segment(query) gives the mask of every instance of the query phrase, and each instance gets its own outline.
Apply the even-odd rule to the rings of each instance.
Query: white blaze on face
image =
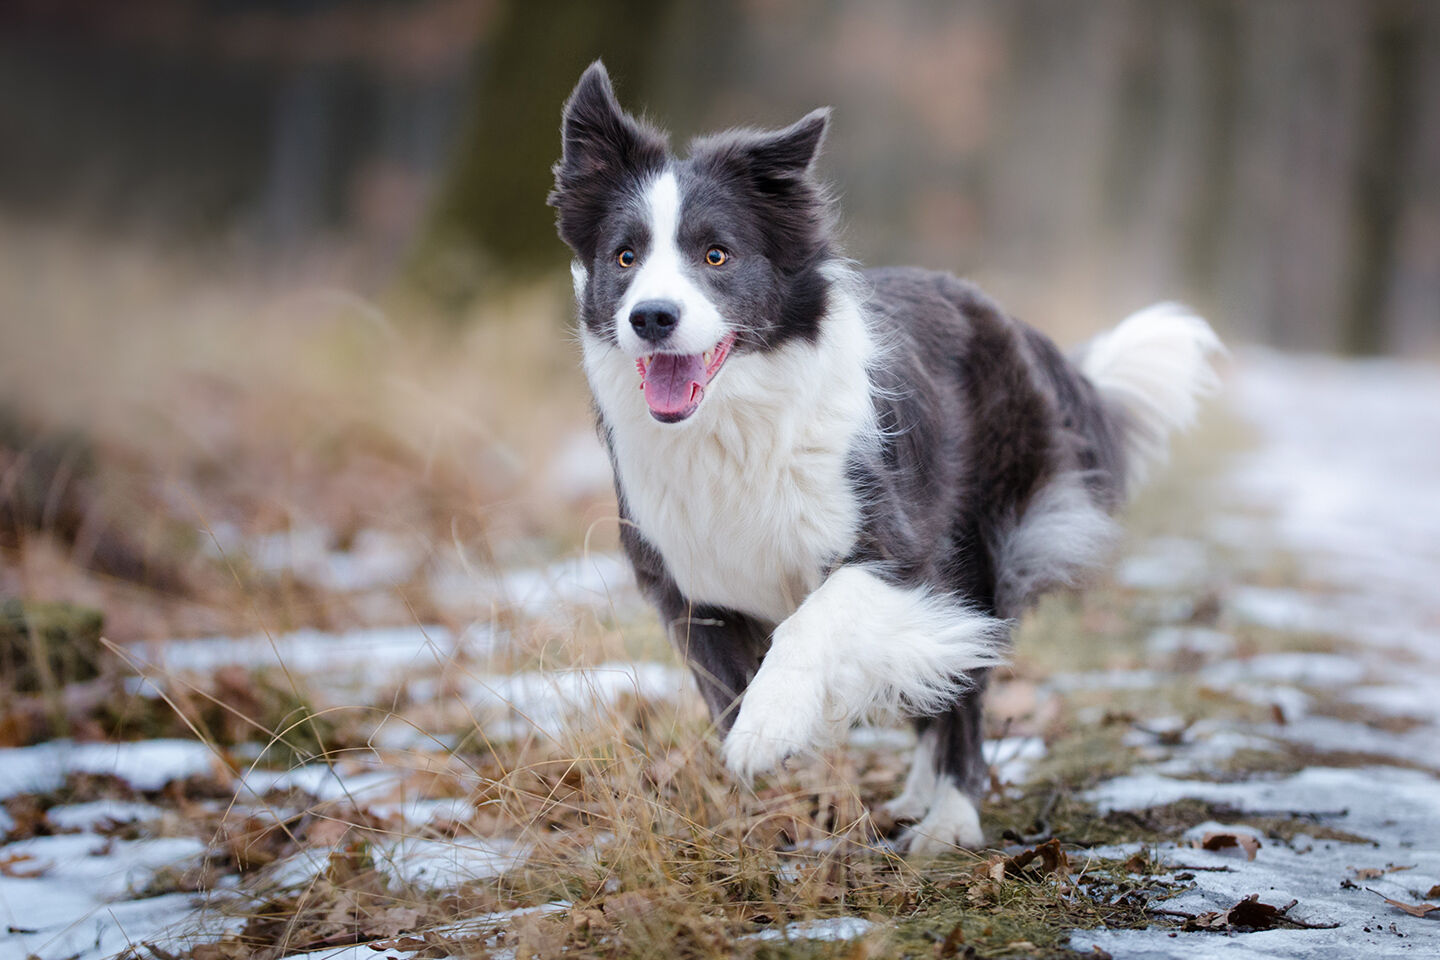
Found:
[[[678,304],[680,311],[680,321],[660,352],[689,355],[700,354],[715,347],[727,333],[726,325],[717,308],[702,292],[692,278],[691,271],[706,268],[702,262],[689,263],[679,248],[678,235],[682,197],[673,171],[667,170],[652,181],[646,191],[650,233],[650,245],[633,268],[637,273],[617,310],[615,318],[618,342],[622,350],[635,358],[657,352],[657,346],[640,338],[630,324],[630,314],[638,303],[650,300],[665,300]]]

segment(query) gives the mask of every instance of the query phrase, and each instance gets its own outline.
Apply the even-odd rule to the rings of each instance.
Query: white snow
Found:
[[[192,917],[197,901],[191,894],[170,894],[138,900],[130,899],[162,868],[182,868],[196,863],[206,850],[203,844],[191,838],[164,838],[127,841],[81,833],[30,838],[0,847],[0,861],[10,860],[19,876],[0,876],[0,926],[10,933],[0,933],[0,957],[34,956],[47,960],[75,957],[93,960],[113,955],[130,943],[144,938],[169,943],[178,934],[173,928]]]
[[[106,743],[79,743],[61,740],[25,747],[0,749],[0,800],[23,793],[43,793],[59,788],[69,773],[82,773],[116,776],[138,791],[156,791],[172,781],[210,772],[215,764],[214,752],[207,746],[195,741],[158,739],[146,741]]]
[[[693,681],[688,671],[665,664],[649,662],[612,662],[589,668],[467,676],[458,680],[459,696],[473,708],[511,721],[508,725],[486,723],[487,735],[509,734],[519,736],[532,729],[559,738],[570,723],[583,723],[626,694],[645,700],[670,700],[692,690]]]
[[[158,819],[165,812],[161,807],[151,804],[106,799],[84,803],[55,806],[46,811],[46,820],[59,831],[92,831],[108,823],[121,824],[141,822]]]
[[[446,666],[463,653],[476,656],[492,650],[495,640],[487,624],[475,624],[458,638],[447,628],[437,625],[360,629],[338,632],[304,629],[272,635],[258,634],[242,637],[220,636],[178,640],[133,647],[130,653],[146,673],[182,673],[207,675],[227,665],[249,668],[278,667],[316,679],[331,688],[343,688],[362,695],[393,687],[408,668]]]
[[[1203,585],[1210,576],[1210,562],[1206,545],[1199,541],[1175,537],[1158,537],[1145,542],[1139,549],[1120,561],[1115,572],[1116,581],[1128,587],[1151,590],[1171,590],[1190,589]]]
[[[863,918],[847,916],[821,920],[792,922],[779,929],[768,929],[745,935],[744,939],[767,941],[816,940],[829,941],[855,940],[873,928],[872,922]]]
[[[447,563],[438,566],[427,579],[431,593],[442,604],[462,609],[487,609],[492,606],[506,607],[536,617],[576,610],[604,611],[634,611],[641,603],[630,566],[619,555],[591,552],[540,566],[517,568],[501,572],[476,568],[460,563]]]
[[[1336,651],[1265,653],[1240,660],[1218,639],[1191,647],[1183,633],[1157,633],[1148,645],[1151,654],[1200,653],[1207,661],[1196,680],[1243,700],[1280,706],[1285,723],[1196,725],[1160,762],[1098,786],[1089,796],[1103,809],[1136,809],[1194,797],[1268,816],[1304,816],[1373,841],[1355,845],[1301,835],[1288,844],[1266,839],[1254,861],[1165,843],[1158,852],[1170,864],[1226,867],[1222,872],[1195,871],[1191,888],[1163,906],[1192,913],[1226,909],[1253,892],[1276,907],[1298,900],[1290,915],[1305,921],[1339,923],[1334,930],[1281,929],[1240,935],[1172,934],[1162,926],[1140,931],[1075,931],[1069,945],[1083,954],[1096,945],[1117,958],[1241,958],[1428,957],[1440,954],[1440,923],[1396,911],[1364,887],[1413,904],[1440,878],[1440,714],[1440,398],[1440,369],[1399,361],[1351,362],[1242,353],[1230,391],[1233,409],[1254,427],[1261,440],[1222,481],[1236,512],[1211,524],[1210,535],[1240,556],[1240,568],[1266,572],[1277,559],[1299,564],[1306,589],[1240,584],[1223,590],[1225,615],[1236,623],[1340,641]],[[1253,775],[1242,782],[1207,782],[1192,776],[1236,748],[1267,745],[1282,752],[1291,745],[1388,757],[1430,769],[1312,767],[1292,776]],[[1314,705],[1323,696],[1344,698],[1381,713],[1413,718],[1422,725],[1401,733],[1322,715]],[[1347,884],[1357,868],[1388,864],[1413,868]],[[1129,578],[1157,590],[1171,586],[1142,564]]]
[[[1165,903],[1164,908],[1196,913],[1226,909],[1253,892],[1275,907],[1299,900],[1291,915],[1311,923],[1340,923],[1336,930],[1280,930],[1227,937],[1210,934],[1184,934],[1173,940],[1162,927],[1141,931],[1075,931],[1070,947],[1087,952],[1096,943],[1117,958],[1185,958],[1214,955],[1319,958],[1346,957],[1429,956],[1440,934],[1434,921],[1411,917],[1385,904],[1365,886],[1397,899],[1417,903],[1440,876],[1440,780],[1423,772],[1385,767],[1356,768],[1311,768],[1287,778],[1228,783],[1178,780],[1147,772],[1104,783],[1090,795],[1104,809],[1136,809],[1195,797],[1270,816],[1313,815],[1318,822],[1375,841],[1362,844],[1298,837],[1289,844],[1265,839],[1253,862],[1231,855],[1164,843],[1158,851],[1166,864],[1227,868],[1224,872],[1195,872],[1194,888]],[[1401,864],[1413,869],[1355,882],[1355,868]],[[1186,838],[1222,826],[1214,823],[1195,828]],[[1341,886],[1348,878],[1358,885],[1354,888]]]

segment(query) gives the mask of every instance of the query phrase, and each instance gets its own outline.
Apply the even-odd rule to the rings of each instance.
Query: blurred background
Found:
[[[671,129],[676,143],[720,125],[787,123],[818,104],[836,108],[822,171],[843,201],[845,250],[868,264],[917,263],[973,277],[1018,315],[1069,345],[1157,298],[1194,303],[1230,340],[1304,351],[1437,356],[1440,334],[1440,3],[1411,0],[985,0],[901,3],[748,1],[722,5],[645,0],[616,4],[489,0],[9,0],[0,18],[0,595],[84,602],[105,609],[112,633],[130,638],[236,627],[446,617],[434,571],[442,556],[500,568],[615,539],[607,467],[594,442],[570,324],[567,259],[545,204],[562,100],[588,61],[604,57],[626,105]],[[384,595],[347,587],[338,566]]]

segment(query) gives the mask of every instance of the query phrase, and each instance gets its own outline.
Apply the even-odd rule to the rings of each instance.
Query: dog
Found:
[[[548,199],[570,251],[585,374],[614,472],[623,550],[708,703],[729,769],[744,782],[837,738],[852,722],[878,711],[914,716],[919,738],[908,777],[883,815],[909,827],[898,843],[919,855],[983,844],[978,808],[989,778],[982,754],[982,701],[988,675],[1005,657],[1012,624],[1044,591],[1072,584],[1103,559],[1115,536],[1115,512],[1165,453],[1169,434],[1193,422],[1200,398],[1218,385],[1211,360],[1222,346],[1206,322],[1175,305],[1157,305],[1131,316],[1068,358],[1042,333],[1008,316],[977,288],[948,274],[913,268],[860,269],[841,256],[833,239],[834,205],[814,172],[831,113],[819,109],[781,130],[737,129],[695,139],[684,157],[671,153],[665,134],[621,108],[602,62],[586,69],[562,111],[562,152]]]

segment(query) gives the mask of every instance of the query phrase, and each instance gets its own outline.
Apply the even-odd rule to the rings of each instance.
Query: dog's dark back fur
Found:
[[[866,271],[874,292],[867,305],[881,317],[896,318],[885,327],[887,357],[876,372],[876,399],[884,441],[878,453],[855,460],[855,477],[868,493],[866,533],[848,561],[875,561],[901,582],[926,582],[1003,617],[1016,616],[1031,597],[997,597],[996,552],[1011,534],[1035,494],[1048,481],[1065,472],[1080,471],[1098,504],[1115,507],[1123,496],[1124,453],[1113,410],[1045,336],[1006,315],[974,286],[947,274],[907,267]]]

